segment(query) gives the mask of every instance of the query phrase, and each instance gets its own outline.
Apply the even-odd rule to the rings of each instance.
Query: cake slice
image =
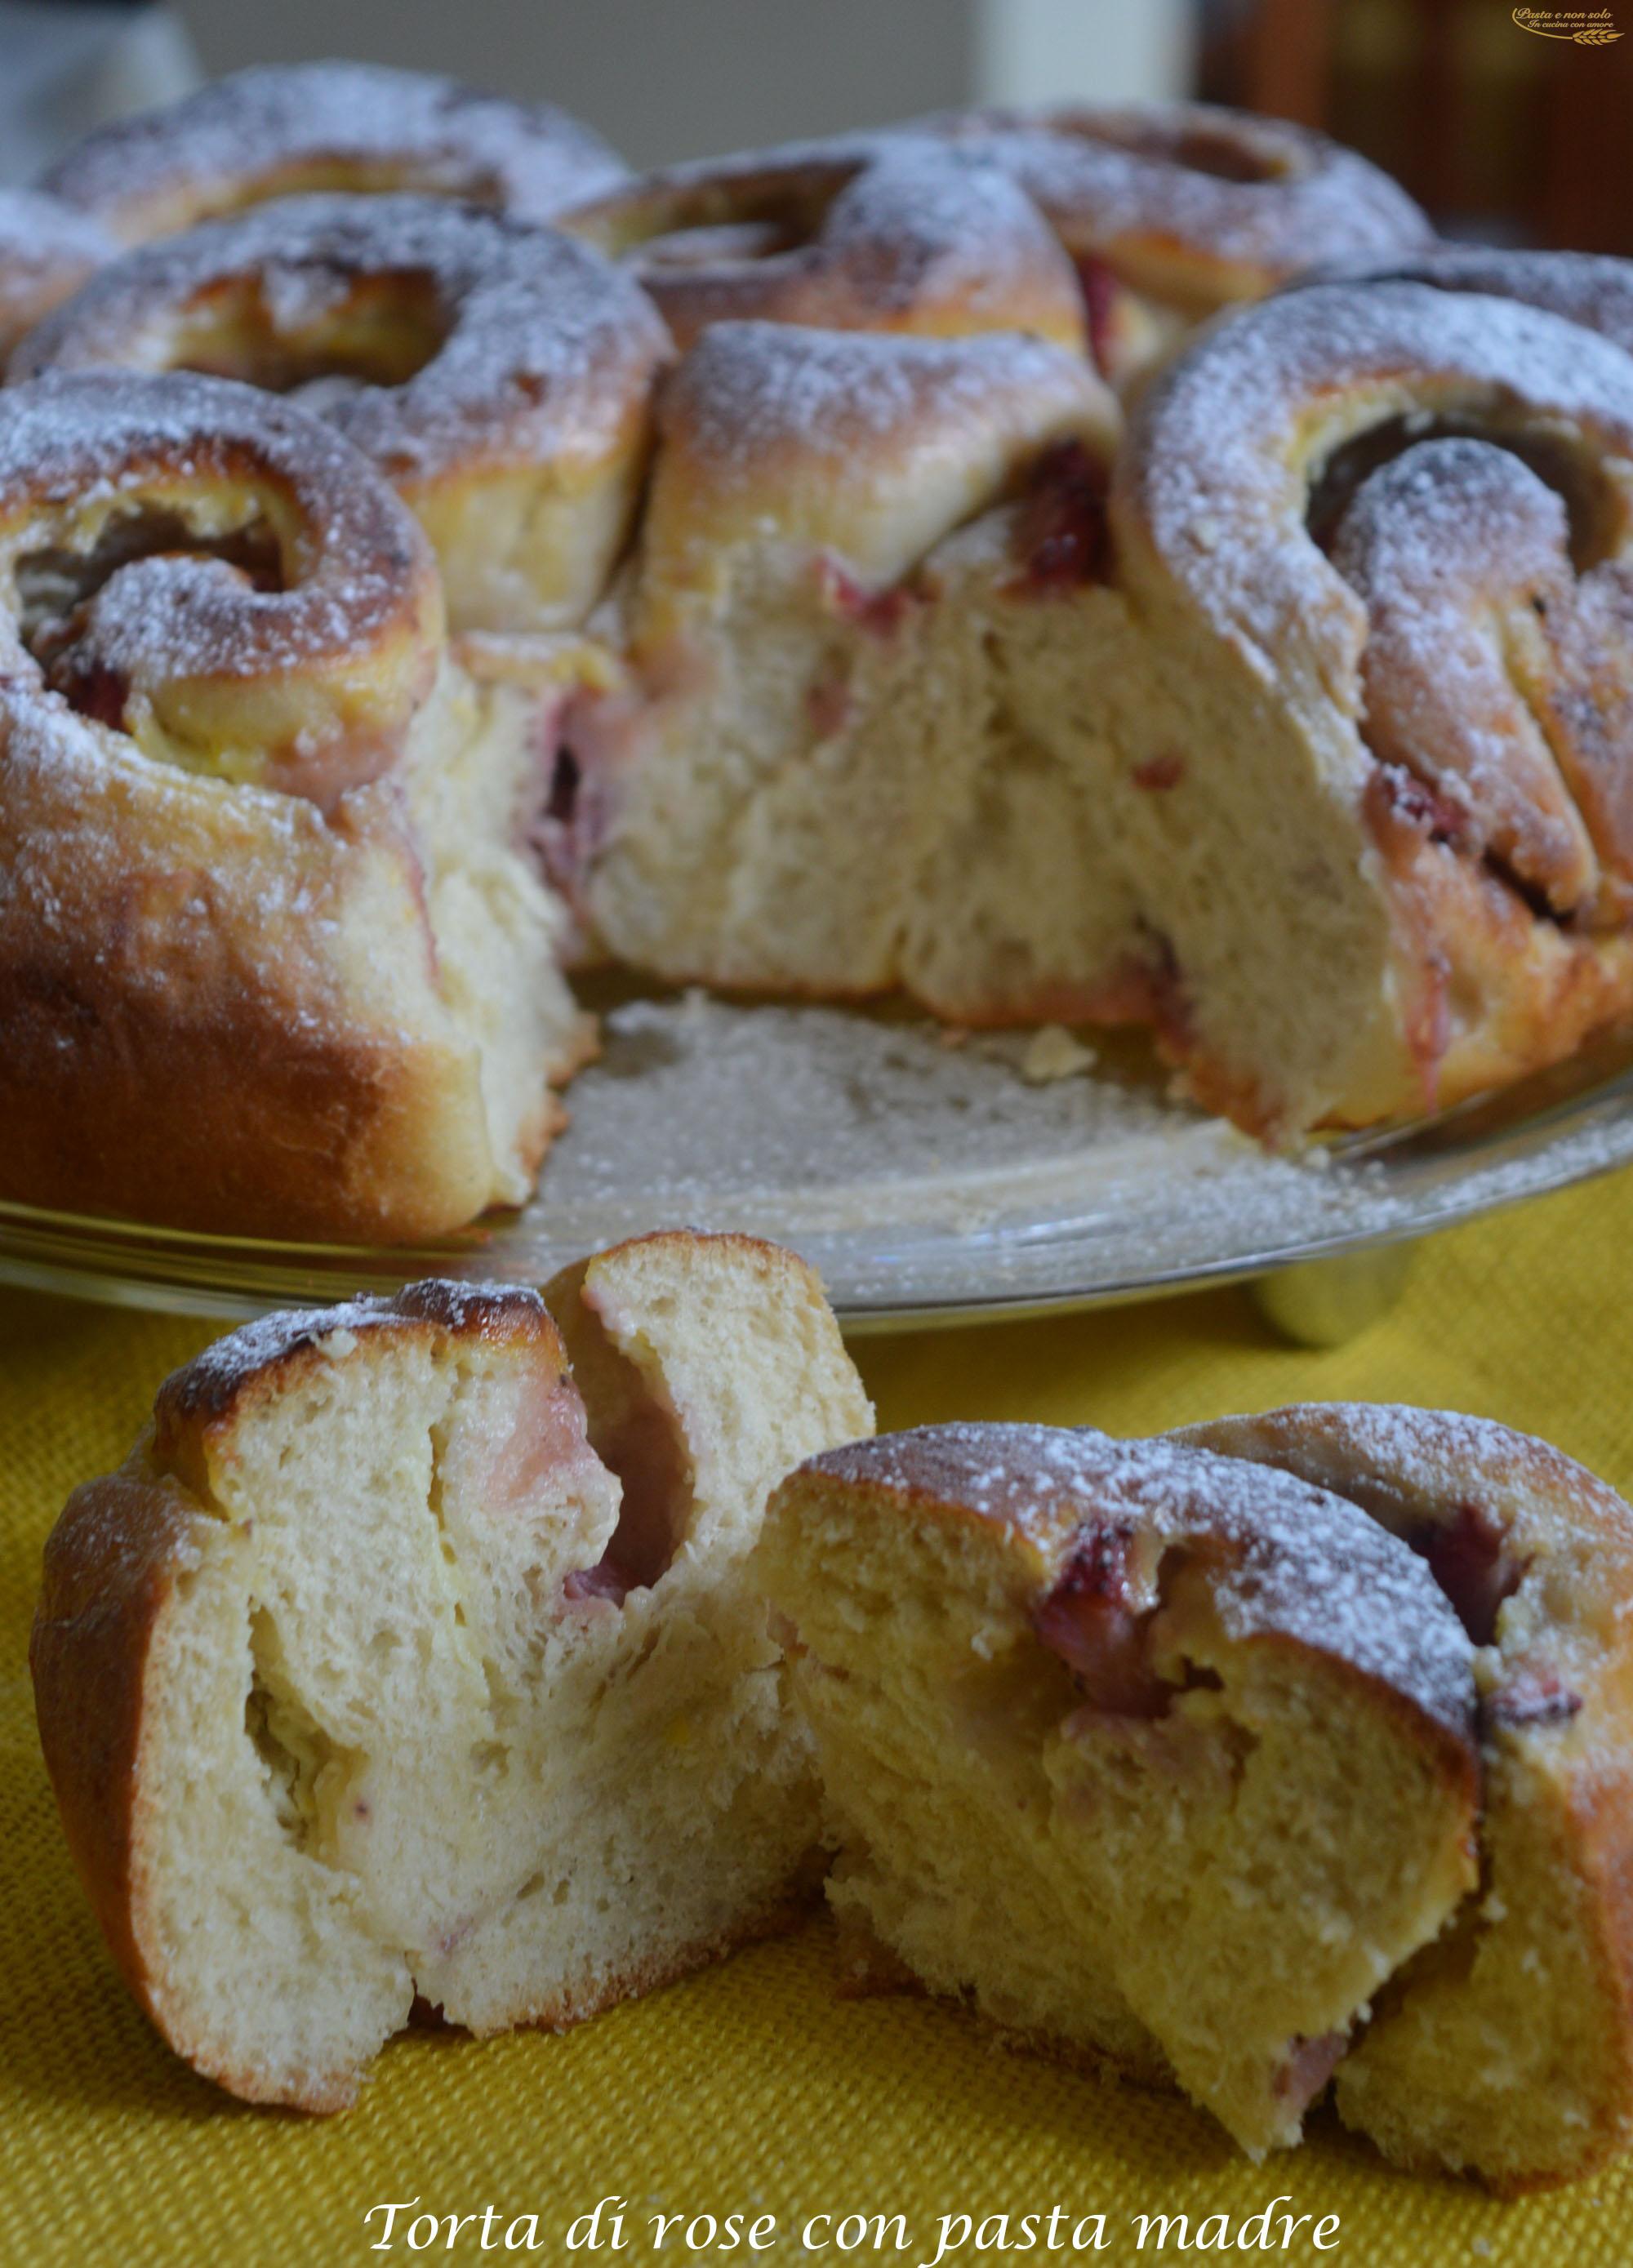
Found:
[[[1439,1933],[1474,1887],[1479,1785],[1468,1638],[1421,1560],[1352,1505],[1301,1481],[1184,1447],[1032,1426],[970,1425],[927,1429],[818,1454],[776,1493],[761,1550],[794,1666],[794,1691],[815,1735],[838,1857],[829,1896],[861,1942],[1017,2035],[1153,2080],[1173,2079],[1254,2154],[1291,2142],[1385,1981]]]
[[[1547,1444],[1479,1418],[1414,1408],[1311,1404],[1196,1426],[1178,1438],[1213,1452],[1273,1466],[1350,1498],[1422,1557],[1474,1641],[1483,1767],[1482,1893],[1380,1999],[1371,2027],[1336,2074],[1336,2109],[1397,2162],[1424,2170],[1470,2171],[1511,2192],[1585,2174],[1633,2140],[1633,1670],[1627,1631],[1633,1591],[1633,1512],[1615,1491]]]
[[[614,1248],[534,1292],[434,1282],[322,1312],[276,1315],[223,1339],[164,1385],[151,1427],[122,1470],[77,1491],[51,1536],[32,1653],[40,1735],[72,1851],[116,1959],[163,2035],[197,2069],[246,2098],[329,2111],[349,2104],[370,2059],[418,2001],[482,2034],[525,2022],[559,2027],[688,1970],[783,1918],[813,1880],[818,1805],[807,1742],[783,1705],[784,1669],[751,1557],[769,1489],[803,1456],[869,1430],[872,1414],[814,1277],[791,1255],[745,1238],[664,1233]]]

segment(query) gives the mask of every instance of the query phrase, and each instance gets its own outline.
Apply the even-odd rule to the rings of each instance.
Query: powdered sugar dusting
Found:
[[[1290,124],[1191,106],[1159,105],[965,113],[921,122],[921,129],[943,133],[979,149],[1008,171],[1040,204],[1074,250],[1114,254],[1124,239],[1161,251],[1176,239],[1188,252],[1285,275],[1319,260],[1423,245],[1432,234],[1423,213],[1387,175],[1345,149]]]
[[[1331,452],[1362,431],[1413,414],[1490,421],[1495,432],[1564,420],[1609,455],[1633,456],[1633,358],[1577,325],[1520,304],[1404,283],[1361,291],[1332,286],[1291,292],[1245,312],[1210,333],[1151,390],[1118,466],[1116,502],[1144,521],[1165,562],[1223,635],[1245,643],[1267,674],[1295,633],[1315,645],[1330,687],[1351,688],[1363,623],[1357,602],[1322,556],[1304,523],[1310,486]]]
[[[1311,284],[1342,283],[1353,286],[1402,280],[1425,284],[1445,291],[1474,292],[1525,302],[1601,333],[1628,351],[1633,351],[1633,263],[1615,256],[1566,251],[1534,252],[1457,245],[1434,245],[1406,256],[1383,260],[1364,257],[1326,263],[1303,280]]]
[[[356,1008],[336,983],[336,961],[352,922],[357,895],[381,864],[406,858],[389,802],[360,803],[333,826],[306,798],[202,778],[183,769],[149,762],[120,737],[99,730],[26,676],[0,681],[0,747],[4,748],[8,830],[0,909],[8,950],[41,990],[82,1003],[77,1020],[59,1025],[51,1043],[67,1065],[86,1046],[136,1047],[157,1014],[169,1027],[169,1057],[178,1081],[195,1074],[193,1053],[222,1030],[275,1032],[295,1057],[321,1057],[356,1027]],[[404,959],[424,946],[411,934],[400,940]]]
[[[146,497],[186,511],[186,484],[228,482],[261,485],[298,520],[299,541],[283,546],[289,588],[259,592],[222,563],[177,556],[138,558],[113,573],[96,596],[97,624],[122,666],[151,687],[193,675],[243,676],[357,659],[375,638],[416,621],[433,570],[418,526],[347,443],[292,406],[232,382],[183,376],[96,372],[54,374],[0,393],[0,492],[14,521],[45,543],[100,493],[136,511]]]
[[[217,1413],[227,1407],[252,1378],[308,1347],[342,1359],[351,1352],[360,1334],[426,1330],[428,1324],[464,1336],[482,1335],[497,1308],[539,1324],[544,1323],[546,1310],[538,1293],[520,1287],[430,1280],[412,1285],[398,1297],[362,1296],[327,1307],[276,1312],[252,1322],[213,1343],[164,1382],[160,1404],[177,1414]]]
[[[659,317],[636,284],[592,250],[555,232],[447,201],[409,195],[287,198],[134,251],[101,274],[23,345],[15,374],[107,365],[163,367],[170,350],[198,351],[195,331],[232,284],[253,284],[260,320],[276,348],[311,352],[345,315],[359,287],[386,282],[429,291],[440,341],[422,369],[398,384],[325,388],[312,403],[393,479],[423,479],[488,455],[555,461],[606,450],[630,429],[668,345]]]
[[[541,218],[614,184],[626,169],[600,136],[552,106],[481,95],[446,79],[371,64],[327,62],[250,69],[216,82],[175,105],[104,128],[78,144],[47,175],[44,186],[70,202],[107,218],[121,232],[140,237],[145,204],[180,196],[191,199],[191,218],[253,202],[255,195],[319,185],[298,178],[301,168],[356,167],[362,188],[416,188],[497,205],[524,217]]]
[[[1510,451],[1477,440],[1451,438],[1420,442],[1370,475],[1347,506],[1332,542],[1332,563],[1366,603],[1370,627],[1363,664],[1369,741],[1377,754],[1403,764],[1451,802],[1461,845],[1497,854],[1519,877],[1545,891],[1557,910],[1570,911],[1592,894],[1597,877],[1592,849],[1553,756],[1510,675],[1508,612],[1534,608],[1556,633],[1574,602],[1564,501]]]
[[[1081,364],[1067,351],[1019,335],[997,334],[948,341],[796,330],[776,323],[724,323],[710,330],[687,356],[665,398],[663,423],[718,477],[749,479],[762,459],[795,446],[813,460],[839,462],[908,435],[922,438],[930,420],[947,443],[981,430],[997,411],[1040,395],[1067,402],[1083,399],[1091,385]]]
[[[371,1294],[322,1308],[276,1311],[214,1342],[165,1382],[160,1393],[173,1406],[223,1407],[251,1377],[302,1349],[342,1343],[336,1351],[349,1351],[343,1343],[363,1330],[404,1325],[406,1320],[395,1314],[390,1299]]]
[[[1053,286],[1063,321],[1080,321],[1075,274],[1036,205],[1000,166],[936,140],[885,136],[777,149],[680,166],[647,176],[573,220],[591,239],[625,253],[676,320],[689,328],[695,320],[776,312],[836,326],[900,319],[945,303],[951,328],[1027,328]],[[741,240],[743,227],[765,232],[758,246]],[[684,258],[673,257],[676,234],[687,236]]]
[[[1633,1508],[1608,1485],[1548,1443],[1496,1422],[1459,1412],[1412,1405],[1334,1403],[1292,1405],[1255,1417],[1221,1419],[1173,1436],[1231,1455],[1285,1460],[1354,1499],[1397,1534],[1418,1533],[1426,1519],[1447,1518],[1472,1498],[1490,1509],[1491,1493],[1521,1496],[1522,1543],[1534,1548],[1550,1528],[1561,1540],[1565,1531],[1601,1538],[1633,1553]]]
[[[914,1431],[823,1453],[809,1467],[835,1478],[958,1506],[987,1521],[1016,1528],[1041,1551],[1052,1576],[1060,1572],[1085,1528],[1125,1523],[1164,1543],[1213,1540],[1225,1547],[1212,1568],[1211,1590],[1225,1628],[1237,1640],[1276,1633],[1344,1660],[1414,1699],[1426,1712],[1466,1738],[1473,1733],[1472,1647],[1426,1568],[1408,1548],[1343,1498],[1268,1466],[1249,1465],[1167,1440],[1117,1440],[1091,1430],[1000,1424],[960,1424]]]
[[[1033,203],[999,166],[931,144],[903,141],[888,144],[843,188],[828,210],[820,239],[834,258],[860,262],[864,286],[878,285],[881,306],[891,311],[909,302],[926,275],[940,271],[944,288],[958,296],[964,322],[978,328],[985,308],[1002,303],[1012,291],[1018,270],[1044,268],[1060,256],[1051,234]],[[1075,290],[1070,265],[1060,261],[1062,284]]]

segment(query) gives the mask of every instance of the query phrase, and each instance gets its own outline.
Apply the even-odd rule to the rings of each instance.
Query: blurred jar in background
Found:
[[[31,181],[70,142],[109,119],[173,99],[198,85],[200,74],[191,41],[178,15],[168,6],[143,0],[0,0],[0,182],[11,185]]]

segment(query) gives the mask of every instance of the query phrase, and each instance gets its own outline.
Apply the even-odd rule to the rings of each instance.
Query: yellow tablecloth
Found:
[[[70,1485],[121,1457],[162,1375],[212,1335],[206,1327],[0,1295],[0,1602],[5,1771],[0,1783],[0,2262],[320,2264],[410,2257],[408,2200],[443,2220],[424,2257],[622,2263],[749,2260],[747,2245],[688,2250],[683,2223],[654,2251],[651,2215],[776,2217],[758,2257],[777,2264],[812,2258],[934,2262],[943,2215],[975,2224],[951,2264],[1019,2259],[1020,2215],[1064,2209],[1056,2234],[1103,2213],[1106,2261],[1217,2257],[1226,2213],[1231,2258],[1619,2268],[1633,2261],[1633,2175],[1619,2170],[1567,2191],[1504,2205],[1453,2184],[1399,2177],[1333,2126],[1299,2153],[1252,2168],[1187,2107],[1100,2085],[994,2049],[955,2013],[911,2001],[835,2002],[821,1926],[559,2037],[527,2034],[486,2043],[422,2033],[391,2045],[354,2114],[324,2124],[236,2107],[173,2059],[124,1996],[70,1873],[35,1742],[25,1652],[41,1542]],[[885,1428],[962,1415],[1089,1422],[1129,1433],[1299,1396],[1396,1398],[1479,1411],[1546,1434],[1623,1488],[1633,1486],[1633,1366],[1624,1328],[1633,1236],[1633,1174],[1453,1233],[1423,1248],[1403,1306],[1363,1340],[1319,1355],[1282,1345],[1231,1291],[1088,1317],[860,1342],[857,1351]],[[625,2200],[623,2250],[566,2247],[570,2221],[607,2196]],[[838,2250],[841,2219],[901,2214],[911,2242],[901,2250]],[[1239,2223],[1282,2195],[1269,2248],[1235,2249]],[[1161,2249],[1139,2214],[1186,2214]],[[1280,2214],[1309,2214],[1283,2251]],[[475,2215],[448,2248],[447,2216]]]

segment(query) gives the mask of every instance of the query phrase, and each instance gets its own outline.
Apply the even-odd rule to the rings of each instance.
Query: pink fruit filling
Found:
[[[893,637],[919,600],[908,587],[899,583],[879,591],[870,591],[835,558],[826,555],[816,563],[820,593],[832,609],[870,635],[883,638]]]
[[[1538,1667],[1519,1670],[1484,1705],[1486,1721],[1496,1727],[1518,1730],[1570,1721],[1583,1707],[1581,1697],[1569,1688],[1556,1673]]]
[[[1296,2036],[1290,2043],[1287,2056],[1274,2077],[1273,2090],[1277,2101],[1294,2114],[1301,2114],[1322,2090],[1344,2055],[1349,2037],[1343,2030],[1334,2030],[1312,2038]]]
[[[1038,595],[1056,593],[1104,580],[1109,563],[1106,472],[1078,439],[1056,442],[1039,458],[1017,519],[1013,548],[1020,563],[1019,587]]]
[[[1471,1499],[1458,1506],[1451,1522],[1425,1530],[1411,1539],[1475,1646],[1489,1646],[1495,1640],[1497,1616],[1502,1604],[1519,1588],[1525,1567],[1508,1550],[1504,1530],[1489,1512]]]
[[[1175,1689],[1156,1674],[1149,1660],[1147,1629],[1152,1610],[1136,1611],[1129,1585],[1129,1529],[1107,1527],[1092,1531],[1070,1558],[1054,1588],[1033,1611],[1033,1624],[1041,1641],[1070,1667],[1091,1708],[1109,1715],[1148,1719],[1166,1714]]]

